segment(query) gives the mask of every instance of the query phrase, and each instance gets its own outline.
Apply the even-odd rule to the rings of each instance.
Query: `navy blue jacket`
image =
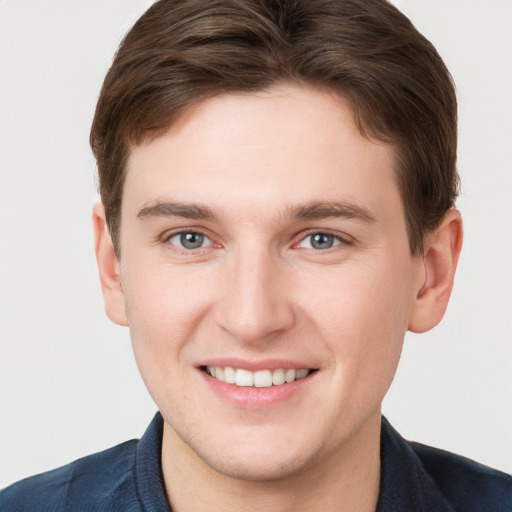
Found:
[[[20,481],[3,490],[0,494],[0,512],[171,512],[166,498],[160,462],[163,421],[159,412],[140,441],[132,440],[107,450],[78,460],[63,467]],[[377,512],[512,512],[512,476],[503,473],[450,453],[422,445],[405,441],[383,417],[381,440],[381,485]]]

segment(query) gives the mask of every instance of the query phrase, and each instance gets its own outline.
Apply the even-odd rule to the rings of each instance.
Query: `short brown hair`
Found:
[[[350,100],[358,127],[363,135],[392,145],[395,149],[397,180],[404,206],[410,246],[412,254],[422,251],[423,236],[436,228],[444,213],[454,205],[458,190],[458,176],[456,171],[457,109],[453,81],[441,58],[430,42],[420,34],[406,17],[385,0],[160,0],[151,6],[128,33],[119,48],[102,87],[92,126],[90,141],[98,166],[100,192],[114,246],[119,255],[120,212],[126,165],[130,148],[165,131],[184,110],[205,98],[228,93],[257,91],[284,81],[309,85],[337,93]]]

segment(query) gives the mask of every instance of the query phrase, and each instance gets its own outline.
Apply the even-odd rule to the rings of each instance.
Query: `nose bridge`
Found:
[[[271,335],[288,329],[293,322],[293,312],[289,298],[286,294],[284,286],[284,276],[279,258],[269,247],[262,247],[253,243],[239,248],[232,256],[229,267],[229,275],[225,277],[225,281],[222,305],[219,309],[218,320],[220,326],[228,331],[240,341],[247,343],[257,343],[266,339]]]

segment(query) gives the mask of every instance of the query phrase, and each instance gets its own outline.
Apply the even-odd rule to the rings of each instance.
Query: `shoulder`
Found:
[[[445,497],[456,510],[463,510],[467,512],[477,511],[512,512],[512,476],[497,470],[488,467],[466,458],[452,453],[418,443],[412,442],[410,445],[431,478]]]
[[[397,433],[383,416],[381,435],[381,493],[379,497],[379,512],[403,510],[411,510],[429,512],[512,512],[512,476],[490,468],[458,455],[421,444],[407,441]]]
[[[124,499],[130,499],[131,490],[134,486],[134,470],[137,441],[132,440],[109,449],[77,460],[64,466],[20,481],[11,485],[0,492],[0,511],[5,512],[56,512],[72,510],[104,510],[104,506],[112,501],[113,496],[124,495]]]

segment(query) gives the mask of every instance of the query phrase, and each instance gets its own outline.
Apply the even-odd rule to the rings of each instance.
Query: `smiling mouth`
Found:
[[[252,371],[240,368],[235,368],[228,366],[202,366],[200,369],[218,381],[242,387],[255,387],[260,388],[285,385],[304,378],[317,370],[313,369],[306,369],[302,368],[296,369],[289,369],[279,368],[271,370],[267,369]]]

